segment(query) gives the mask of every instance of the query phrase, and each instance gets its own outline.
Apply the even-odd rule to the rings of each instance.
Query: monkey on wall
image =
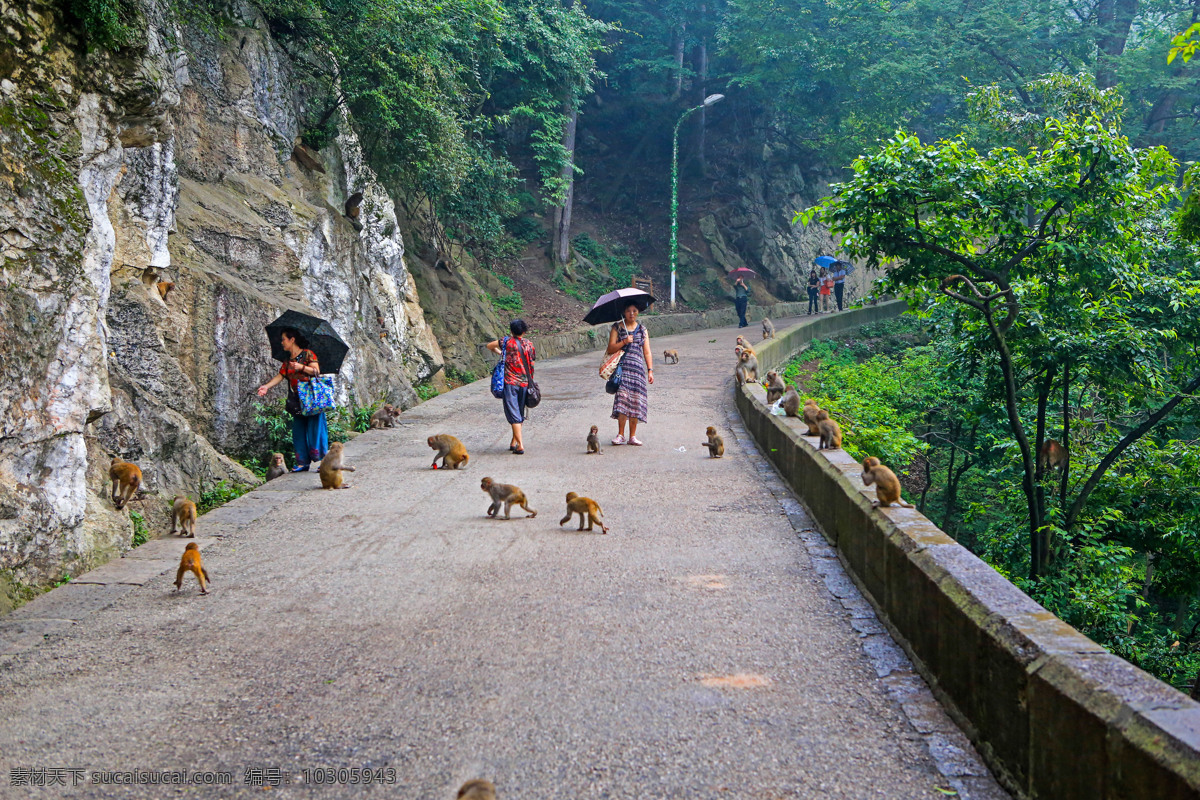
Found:
[[[343,464],[344,444],[340,442],[335,442],[330,444],[326,455],[322,458],[319,471],[322,489],[346,489],[351,488],[349,484],[344,483],[343,471],[354,472],[355,468]]]
[[[369,426],[372,429],[393,428],[396,420],[402,413],[391,404],[385,404],[371,416]]]
[[[800,406],[800,398],[794,387],[788,386],[783,395],[781,404],[785,412],[786,416],[793,417],[797,416]]]
[[[536,517],[537,511],[528,506],[526,496],[520,488],[514,485],[495,483],[491,477],[484,477],[481,482],[481,489],[491,497],[492,502],[487,511],[487,516],[499,519],[500,506],[504,504],[505,520],[510,519],[510,513],[512,505],[518,505],[524,510],[528,512],[528,518]]]
[[[663,356],[664,358],[664,363],[672,363],[677,364],[679,360],[678,350],[674,349],[664,350]]]
[[[195,503],[183,495],[176,495],[173,501],[172,510],[172,517],[170,534],[175,534],[178,526],[181,536],[188,538],[195,538],[195,524],[197,516],[197,509]]]
[[[602,454],[602,451],[598,435],[598,426],[592,425],[587,439],[587,454]]]
[[[863,462],[862,480],[865,486],[876,485],[877,499],[871,502],[875,506],[891,506],[895,504],[908,508],[916,507],[901,500],[901,486],[897,476],[876,457],[868,457]]]
[[[112,484],[111,499],[116,509],[122,509],[138,490],[143,478],[140,468],[131,463],[125,462],[115,457],[110,467],[109,473]]]
[[[763,330],[762,332],[764,340],[776,337],[775,336],[775,329],[773,324],[769,318],[764,317],[762,321],[762,326]]]
[[[819,436],[818,417],[821,410],[817,405],[815,401],[810,398],[805,400],[804,404],[803,419],[807,425],[808,429],[808,435],[813,436]]]
[[[439,434],[428,437],[427,443],[430,448],[436,451],[433,461],[433,468],[438,469],[437,459],[442,458],[441,469],[453,468],[460,469],[467,467],[469,455],[465,447],[460,440],[450,434]]]
[[[181,589],[183,578],[187,572],[193,573],[199,583],[201,594],[207,594],[207,583],[212,581],[203,565],[198,545],[193,542],[186,545],[182,555],[175,582],[176,592]]]
[[[837,422],[831,419],[827,411],[822,409],[817,414],[819,437],[818,449],[840,449],[842,444],[842,432]]]
[[[758,363],[753,351],[746,349],[742,349],[738,356],[739,359],[735,368],[735,379],[739,387],[749,381],[757,382],[758,378]]]
[[[607,534],[608,529],[603,522],[603,514],[599,505],[592,499],[580,496],[573,491],[566,494],[567,510],[566,516],[559,522],[560,527],[571,520],[573,514],[579,514],[579,531],[584,531],[585,515],[587,520],[587,531],[593,531],[593,523],[597,522],[601,525],[602,533]]]
[[[736,343],[735,352],[738,352],[738,348],[740,347],[742,351],[749,352],[751,356],[756,357],[756,352],[748,340],[739,335],[737,338]]]
[[[270,465],[266,473],[265,480],[268,482],[287,473],[288,471],[285,463],[283,454],[277,452],[271,454]]]
[[[772,404],[781,398],[786,391],[787,387],[777,371],[773,370],[767,372],[764,385],[767,391],[767,400],[768,404]]]
[[[709,449],[710,458],[719,458],[723,457],[724,449],[723,439],[718,435],[715,427],[709,426],[706,430],[707,441],[701,444]]]

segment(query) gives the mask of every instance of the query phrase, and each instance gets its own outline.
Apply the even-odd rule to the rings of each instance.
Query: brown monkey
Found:
[[[800,399],[798,394],[793,386],[787,386],[786,390],[782,397],[782,406],[787,416],[792,417],[796,417],[800,407]]]
[[[710,454],[710,458],[722,458],[724,451],[723,438],[719,436],[715,427],[709,426],[706,430],[707,442],[702,442],[702,445],[708,447]]]
[[[346,217],[356,220],[360,217],[360,205],[363,199],[363,193],[360,191],[349,196],[344,205],[344,212]]]
[[[495,483],[491,477],[484,477],[481,482],[481,489],[490,495],[493,501],[487,512],[487,516],[499,519],[499,511],[502,503],[505,507],[505,519],[510,519],[510,510],[513,505],[518,505],[528,512],[528,518],[536,517],[537,511],[528,506],[526,497],[520,488],[514,485]]]
[[[602,452],[598,436],[598,426],[592,425],[587,440],[587,454],[602,454]]]
[[[271,455],[270,465],[266,474],[265,480],[270,481],[287,473],[287,468],[285,463],[283,454],[276,452]]]
[[[808,427],[808,435],[813,436],[817,436],[820,432],[818,426],[818,415],[821,410],[813,400],[810,398],[805,400],[804,405],[803,418]]]
[[[756,356],[756,352],[750,343],[743,337],[739,335],[737,338],[737,346],[741,347],[743,351],[749,352],[752,356]]]
[[[1040,451],[1038,460],[1040,469],[1044,472],[1051,468],[1055,468],[1061,471],[1066,466],[1068,458],[1067,450],[1057,441],[1052,439],[1048,439],[1044,441]]]
[[[177,530],[177,523],[180,535],[189,538],[195,538],[195,525],[197,514],[197,509],[195,504],[183,495],[176,495],[173,502],[172,511],[172,526],[169,533],[174,534]]]
[[[578,531],[584,530],[584,524],[585,514],[588,522],[587,531],[593,531],[593,522],[600,522],[602,533],[607,534],[608,529],[604,524],[602,519],[603,513],[599,505],[592,499],[580,496],[573,491],[566,494],[567,510],[567,515],[558,523],[562,526],[571,519],[573,514],[579,514],[580,518]]]
[[[176,591],[180,591],[185,573],[190,571],[195,575],[200,587],[201,594],[207,594],[207,583],[212,581],[203,565],[198,545],[193,542],[186,545],[182,555],[175,583]]]
[[[827,411],[822,409],[817,414],[819,434],[820,438],[818,449],[840,449],[842,444],[842,432],[837,422],[831,419]]]
[[[343,483],[343,471],[355,471],[355,467],[345,466],[342,462],[344,451],[344,445],[340,442],[335,442],[330,444],[326,455],[322,458],[319,470],[322,488],[327,489],[348,489],[351,485]]]
[[[897,476],[876,457],[867,457],[862,464],[863,468],[862,477],[864,485],[868,486],[875,484],[877,488],[877,499],[871,502],[873,506],[891,506],[895,504],[908,508],[916,507],[901,500],[901,486]]]
[[[770,405],[782,397],[786,390],[787,386],[779,375],[777,371],[772,370],[767,372],[766,379],[764,385],[767,391],[767,401]]]
[[[495,787],[492,782],[482,779],[473,779],[463,784],[459,789],[457,795],[457,800],[496,800]]]
[[[663,354],[664,359],[664,363],[672,363],[677,364],[679,361],[678,351],[674,349],[669,350],[665,350]]]
[[[441,434],[428,437],[427,442],[430,447],[436,451],[433,461],[433,468],[438,469],[437,459],[442,458],[441,469],[453,468],[458,469],[465,468],[469,460],[469,455],[464,445],[456,437],[446,434]]]
[[[762,321],[763,335],[764,340],[775,337],[775,329],[773,324],[768,318],[764,317]]]
[[[138,489],[142,480],[142,473],[139,467],[131,463],[125,462],[118,458],[114,458],[109,473],[112,484],[111,500],[118,510],[122,509]]]
[[[174,282],[164,281],[159,281],[156,285],[158,292],[165,303],[170,293],[175,287]]]
[[[385,404],[374,413],[370,419],[369,428],[374,429],[391,428],[395,426],[395,421],[400,415],[400,411],[390,404]]]
[[[743,349],[739,356],[739,360],[735,369],[735,377],[738,387],[748,381],[758,381],[758,363],[753,351]]]

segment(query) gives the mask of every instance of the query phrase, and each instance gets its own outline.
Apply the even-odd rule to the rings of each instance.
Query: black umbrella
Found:
[[[311,350],[317,358],[322,373],[329,374],[339,372],[349,348],[347,344],[341,339],[328,322],[319,318],[292,310],[288,310],[265,328],[271,345],[272,357],[282,362],[291,360],[290,355],[284,350],[281,340],[282,332],[286,329],[293,329],[306,341],[301,344]]]
[[[636,304],[640,312],[644,312],[651,304],[655,302],[655,298],[643,290],[632,288],[623,288],[602,295],[595,303],[593,307],[584,318],[584,322],[594,325],[622,320],[625,307],[631,302]]]

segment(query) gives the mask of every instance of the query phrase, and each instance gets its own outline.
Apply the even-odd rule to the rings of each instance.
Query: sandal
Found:
[[[514,449],[512,452],[519,455],[524,453],[525,451],[522,449]]]
[[[641,446],[643,443],[635,437],[631,436],[628,441],[628,444],[636,446]]]
[[[611,440],[611,444],[615,446],[624,445],[626,441],[623,435],[619,435]]]
[[[305,472],[309,471],[309,465],[297,465],[291,469],[292,474],[293,473]]]

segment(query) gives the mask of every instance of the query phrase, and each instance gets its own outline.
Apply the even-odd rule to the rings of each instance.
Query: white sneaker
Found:
[[[625,438],[621,435],[619,435],[611,440],[611,444],[619,446],[620,445],[624,445],[626,442]]]
[[[631,436],[628,442],[631,445],[637,446],[641,446],[643,443],[635,437]]]

